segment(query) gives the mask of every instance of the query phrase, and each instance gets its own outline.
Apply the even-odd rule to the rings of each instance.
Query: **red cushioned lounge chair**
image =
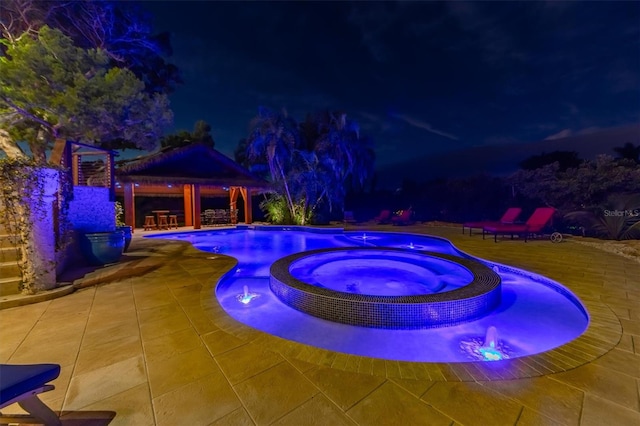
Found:
[[[62,424],[57,415],[38,398],[38,394],[54,389],[54,386],[48,383],[56,379],[60,373],[60,366],[55,364],[10,365],[5,364],[0,364],[0,409],[17,402],[31,416],[17,415],[0,415],[0,424],[21,423],[37,423],[49,426],[58,426]]]
[[[512,239],[514,235],[523,236],[525,243],[531,235],[540,233],[543,229],[551,220],[556,210],[547,206],[542,208],[537,208],[525,224],[504,224],[492,225],[483,227],[483,240],[486,233],[487,234],[494,234],[494,242],[497,242],[497,235],[511,235]]]
[[[521,213],[522,209],[517,207],[508,208],[499,221],[485,221],[467,222],[463,223],[462,228],[463,235],[465,231],[465,227],[469,229],[469,235],[472,235],[472,228],[481,229],[487,226],[499,225],[504,224],[513,224]]]
[[[391,211],[389,210],[382,210],[379,215],[374,218],[374,221],[379,224],[385,224],[390,222],[391,220]]]
[[[412,223],[412,211],[410,208],[402,211],[401,214],[392,218],[392,224],[395,225],[407,225],[411,223]]]

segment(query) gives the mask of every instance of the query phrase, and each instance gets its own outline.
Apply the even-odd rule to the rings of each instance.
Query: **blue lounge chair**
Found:
[[[17,402],[31,416],[6,416],[0,415],[0,424],[15,423],[42,423],[48,426],[58,426],[62,424],[56,414],[38,398],[38,394],[55,389],[53,385],[47,383],[52,381],[60,375],[60,365],[54,364],[14,365],[0,364],[0,409]]]

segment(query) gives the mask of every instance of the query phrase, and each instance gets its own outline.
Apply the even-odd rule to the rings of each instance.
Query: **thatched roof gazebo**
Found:
[[[238,194],[242,195],[244,202],[244,222],[248,224],[252,222],[251,209],[251,195],[268,190],[271,184],[258,178],[232,160],[211,147],[198,143],[175,148],[167,148],[151,154],[131,160],[121,165],[115,170],[116,194],[124,196],[125,224],[135,227],[135,196],[180,196],[184,198],[185,225],[199,229],[201,225],[200,213],[202,196],[218,197],[230,195],[230,209],[236,209]]]

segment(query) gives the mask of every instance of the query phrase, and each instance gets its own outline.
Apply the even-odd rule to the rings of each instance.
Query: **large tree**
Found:
[[[214,148],[215,142],[211,134],[211,127],[205,120],[199,120],[194,124],[194,128],[192,132],[181,130],[175,133],[163,137],[160,141],[161,147],[181,147],[195,143],[199,143]]]
[[[54,140],[65,138],[92,144],[117,140],[130,141],[139,149],[153,149],[165,126],[171,123],[172,117],[167,96],[163,94],[150,94],[145,91],[145,84],[127,69],[110,66],[108,56],[100,49],[83,49],[74,45],[71,39],[58,30],[44,26],[34,35],[28,32],[17,38],[1,40],[6,48],[4,56],[0,57],[0,148],[10,157],[25,156],[17,142],[26,141],[36,162],[45,164],[45,152]]]
[[[288,217],[295,223],[304,224],[318,213],[318,209],[325,205],[330,210],[336,207],[342,207],[346,190],[350,185],[362,185],[372,174],[374,158],[370,140],[360,135],[357,123],[346,118],[346,114],[326,111],[312,115],[308,115],[305,121],[299,125],[285,113],[280,114],[261,107],[257,117],[252,121],[251,132],[246,141],[241,141],[242,145],[246,145],[247,161],[252,171],[265,174],[274,184],[279,195],[272,199],[279,206],[286,205],[289,211]],[[240,144],[235,157],[242,160],[244,149]]]
[[[0,9],[0,28],[2,37],[13,42],[26,33],[35,36],[42,27],[56,28],[72,39],[76,46],[86,49],[101,49],[109,60],[110,65],[130,69],[145,85],[145,89],[150,93],[170,93],[182,81],[178,68],[166,60],[172,53],[169,33],[153,34],[150,14],[144,12],[138,4],[127,2],[75,0],[67,1],[13,0],[3,0]]]
[[[532,156],[527,158],[519,163],[520,167],[525,170],[534,170],[557,162],[561,171],[565,171],[569,168],[574,168],[579,166],[583,160],[579,158],[578,153],[574,151],[558,151],[560,150],[547,153],[543,152],[542,154]]]
[[[509,182],[521,193],[532,200],[554,207],[564,213],[576,210],[590,209],[601,210],[605,208],[608,198],[614,194],[627,193],[637,193],[640,186],[640,166],[623,164],[606,155],[600,155],[593,161],[584,161],[577,167],[569,168],[563,171],[557,162],[532,170],[520,170],[509,177]]]
[[[291,161],[294,153],[299,147],[300,140],[296,122],[284,111],[280,113],[261,107],[258,114],[252,121],[250,125],[250,133],[247,139],[247,155],[251,170],[264,175],[266,165],[271,180],[280,190],[281,194],[285,199],[292,217],[296,217],[297,207],[291,189],[288,175],[291,169]]]
[[[614,152],[618,154],[618,159],[624,159],[631,160],[637,164],[640,164],[640,144],[637,146],[627,141],[623,146],[613,148]]]

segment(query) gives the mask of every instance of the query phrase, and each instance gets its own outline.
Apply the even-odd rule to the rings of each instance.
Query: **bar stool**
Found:
[[[169,219],[168,228],[170,229],[173,227],[178,230],[177,215],[169,215]]]
[[[144,228],[145,232],[147,230],[152,230],[156,229],[156,225],[154,216],[152,215],[148,216],[145,216]]]
[[[159,215],[158,218],[158,229],[168,229],[167,215]]]

